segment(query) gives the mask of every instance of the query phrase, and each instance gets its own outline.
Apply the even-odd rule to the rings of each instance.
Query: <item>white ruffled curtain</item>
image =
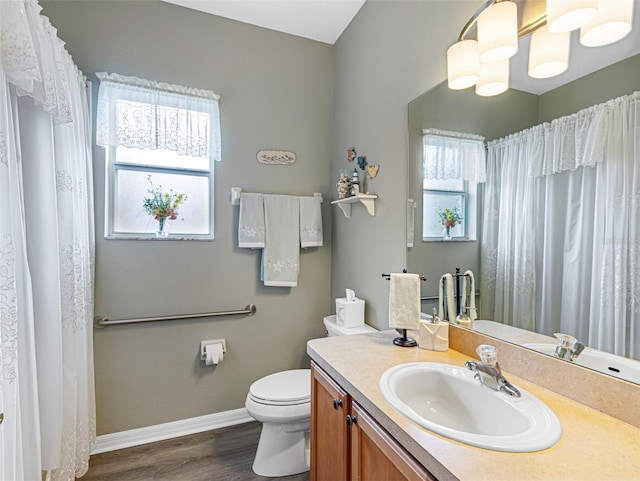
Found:
[[[3,0],[0,4],[0,39],[2,43],[0,70],[0,196],[3,208],[0,213],[0,354],[2,361],[2,376],[0,380],[0,409],[4,414],[4,422],[0,426],[0,480],[41,480],[41,470],[47,471],[47,480],[70,480],[87,472],[90,448],[95,438],[95,413],[92,334],[94,250],[93,206],[89,96],[82,73],[77,69],[49,21],[39,13],[41,9],[35,0]]]
[[[485,315],[498,321],[550,335],[556,332],[571,334],[590,346],[620,355],[640,359],[640,177],[640,93],[634,93],[527,130],[489,144],[481,252],[482,290]]]
[[[431,129],[423,129],[423,166],[424,178],[434,180],[461,179],[468,182],[481,183],[486,182],[486,152],[484,142],[484,137],[478,135]]]
[[[206,157],[213,161],[221,161],[221,144],[218,96],[212,91],[186,87],[112,73],[98,72],[97,76],[100,80],[96,126],[96,144],[103,147],[122,145],[129,148],[170,150],[182,155]]]

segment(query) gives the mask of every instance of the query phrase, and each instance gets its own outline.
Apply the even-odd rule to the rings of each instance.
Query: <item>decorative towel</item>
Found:
[[[238,248],[265,248],[265,222],[264,217],[263,194],[253,193],[241,193],[240,198],[239,223],[238,230]]]
[[[265,245],[262,260],[262,279],[265,286],[283,286],[293,287],[297,286],[297,282],[299,270],[299,252],[300,248],[299,231],[299,210],[300,205],[298,197],[281,195],[264,195],[265,235]]]
[[[320,198],[315,196],[311,197],[299,197],[300,207],[300,244],[302,248],[315,247],[323,246],[323,235],[322,222],[321,203]]]
[[[439,284],[439,318],[453,323],[456,318],[456,309],[453,292],[453,278],[451,274],[447,273],[441,277]]]
[[[461,308],[462,314],[467,313],[470,319],[474,322],[477,318],[477,312],[475,298],[475,281],[473,271],[468,270],[464,273],[462,285]],[[467,307],[470,309],[465,309]]]
[[[389,327],[397,329],[418,329],[420,318],[420,282],[419,275],[413,274],[391,273],[390,278],[389,303]]]

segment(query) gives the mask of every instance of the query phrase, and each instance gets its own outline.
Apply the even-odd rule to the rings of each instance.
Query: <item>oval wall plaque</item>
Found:
[[[289,151],[269,150],[265,150],[257,152],[257,161],[262,164],[273,165],[291,165],[296,161],[296,157],[294,153]]]

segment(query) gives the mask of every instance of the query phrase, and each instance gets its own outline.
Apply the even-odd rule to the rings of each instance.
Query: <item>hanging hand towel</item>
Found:
[[[440,319],[449,321],[453,323],[456,318],[456,311],[453,290],[453,278],[451,274],[447,273],[441,277],[439,284],[439,309],[438,314]]]
[[[397,329],[418,329],[420,318],[420,280],[418,274],[409,274],[391,273],[390,278],[389,301],[389,327]]]
[[[263,198],[263,194],[251,193],[241,193],[240,198],[239,224],[238,227],[238,247],[243,248],[264,248],[265,244],[265,228]]]
[[[323,241],[321,203],[319,197],[314,196],[312,197],[300,197],[300,243],[302,248],[323,246]]]
[[[471,270],[468,270],[464,273],[462,285],[461,308],[462,314],[466,313],[472,321],[477,320],[477,313],[475,299],[475,284],[474,275]],[[464,308],[469,307],[469,310]]]
[[[262,260],[262,279],[265,286],[283,286],[293,287],[297,286],[299,267],[299,251],[300,247],[299,232],[299,197],[279,195],[264,195],[265,228],[265,245]]]

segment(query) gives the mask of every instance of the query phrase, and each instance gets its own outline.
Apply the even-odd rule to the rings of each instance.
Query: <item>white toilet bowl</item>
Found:
[[[266,477],[279,477],[301,473],[309,470],[309,441],[308,434],[310,427],[310,369],[299,369],[275,373],[260,379],[251,385],[245,404],[248,413],[255,419],[263,423],[255,459],[252,468],[256,474]]]
[[[301,473],[309,470],[309,438],[311,406],[310,399],[311,382],[309,369],[298,369],[272,374],[258,380],[251,385],[245,404],[248,413],[255,419],[263,423],[255,459],[252,468],[256,474],[266,477],[281,477]],[[336,324],[336,315],[323,318],[329,336],[340,336],[376,332],[376,328],[366,325],[354,328],[345,328]]]

